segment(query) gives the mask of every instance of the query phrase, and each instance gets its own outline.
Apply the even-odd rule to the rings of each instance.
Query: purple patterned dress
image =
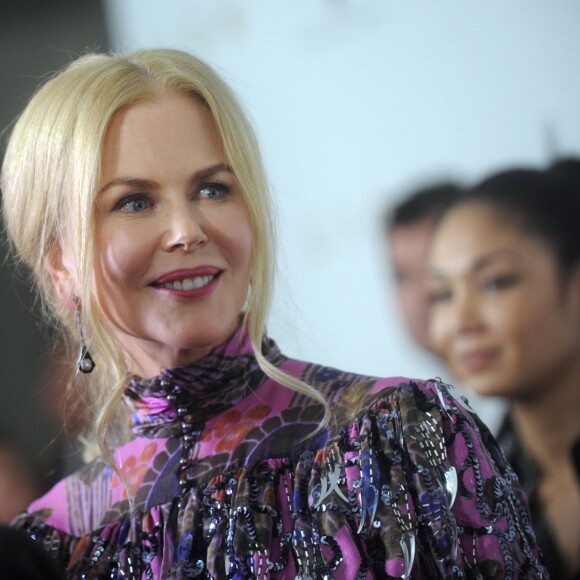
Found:
[[[115,455],[135,498],[132,512],[122,483],[109,465],[98,459],[62,481],[14,521],[64,565],[68,578],[295,578],[306,579],[425,578],[545,578],[521,488],[492,437],[464,403],[453,398],[444,384],[396,378],[382,379],[362,376],[286,358],[271,340],[264,340],[263,351],[272,363],[320,390],[330,402],[336,418],[328,428],[310,436],[322,417],[321,405],[268,379],[257,365],[248,340],[238,333],[208,356],[186,367],[168,370],[152,380],[133,380],[124,396],[133,411],[134,440],[117,449]]]

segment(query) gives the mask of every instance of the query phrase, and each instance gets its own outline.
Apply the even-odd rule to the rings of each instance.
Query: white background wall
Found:
[[[419,182],[449,176],[470,181],[512,163],[545,163],[555,154],[580,153],[580,3],[576,0],[489,0],[474,2],[459,0],[418,1],[359,0],[108,0],[107,9],[113,47],[124,52],[144,47],[167,46],[191,50],[217,67],[240,95],[256,125],[269,170],[279,214],[281,276],[269,332],[288,354],[356,371],[384,375],[432,376],[442,370],[412,345],[398,318],[381,239],[379,217],[385,204]]]

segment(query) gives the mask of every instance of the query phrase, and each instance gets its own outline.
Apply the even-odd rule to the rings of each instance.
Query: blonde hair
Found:
[[[227,161],[240,184],[249,213],[253,232],[252,282],[243,318],[258,364],[269,377],[289,388],[311,397],[324,405],[325,413],[319,429],[330,422],[331,412],[328,403],[317,390],[269,363],[262,353],[261,346],[271,300],[274,274],[274,235],[271,202],[260,150],[253,129],[230,87],[203,61],[183,51],[159,49],[141,51],[128,56],[97,54],[80,57],[41,87],[17,121],[10,138],[2,170],[3,213],[7,233],[17,257],[30,268],[49,319],[63,330],[70,346],[76,343],[73,313],[58,301],[45,264],[47,258],[60,254],[64,238],[72,241],[81,291],[79,296],[83,329],[97,366],[87,385],[75,378],[72,382],[84,390],[82,396],[92,427],[88,440],[96,442],[103,456],[114,465],[110,448],[129,439],[129,422],[124,405],[119,404],[129,376],[124,354],[91,295],[94,229],[94,204],[99,185],[102,145],[110,122],[117,111],[155,98],[163,91],[179,91],[201,100],[212,116],[221,136]]]

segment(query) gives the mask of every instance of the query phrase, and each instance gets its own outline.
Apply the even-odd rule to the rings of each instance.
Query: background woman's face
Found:
[[[524,233],[511,221],[484,203],[473,203],[457,207],[441,223],[434,238],[431,256],[430,279],[432,301],[431,320],[431,337],[458,380],[483,395],[497,395],[515,398],[533,396],[534,389],[546,389],[557,380],[559,374],[567,372],[577,359],[580,342],[580,322],[577,291],[574,285],[563,285],[558,276],[557,264],[550,248],[540,239]]]
[[[249,286],[252,258],[252,230],[242,191],[226,161],[220,137],[211,116],[200,103],[182,94],[169,93],[152,102],[143,103],[117,113],[111,122],[104,144],[100,190],[96,202],[94,294],[101,308],[128,357],[131,371],[144,375],[157,374],[161,368],[185,364],[203,356],[228,338],[236,329]]]

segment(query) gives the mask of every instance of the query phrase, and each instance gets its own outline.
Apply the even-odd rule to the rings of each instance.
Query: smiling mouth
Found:
[[[485,350],[475,351],[463,354],[460,358],[461,363],[464,368],[471,372],[475,372],[482,371],[488,368],[496,362],[498,355],[498,351],[494,349]]]
[[[155,285],[158,287],[182,291],[185,291],[202,288],[208,285],[216,278],[215,274],[211,275],[204,275],[187,278],[180,280],[176,280]]]

